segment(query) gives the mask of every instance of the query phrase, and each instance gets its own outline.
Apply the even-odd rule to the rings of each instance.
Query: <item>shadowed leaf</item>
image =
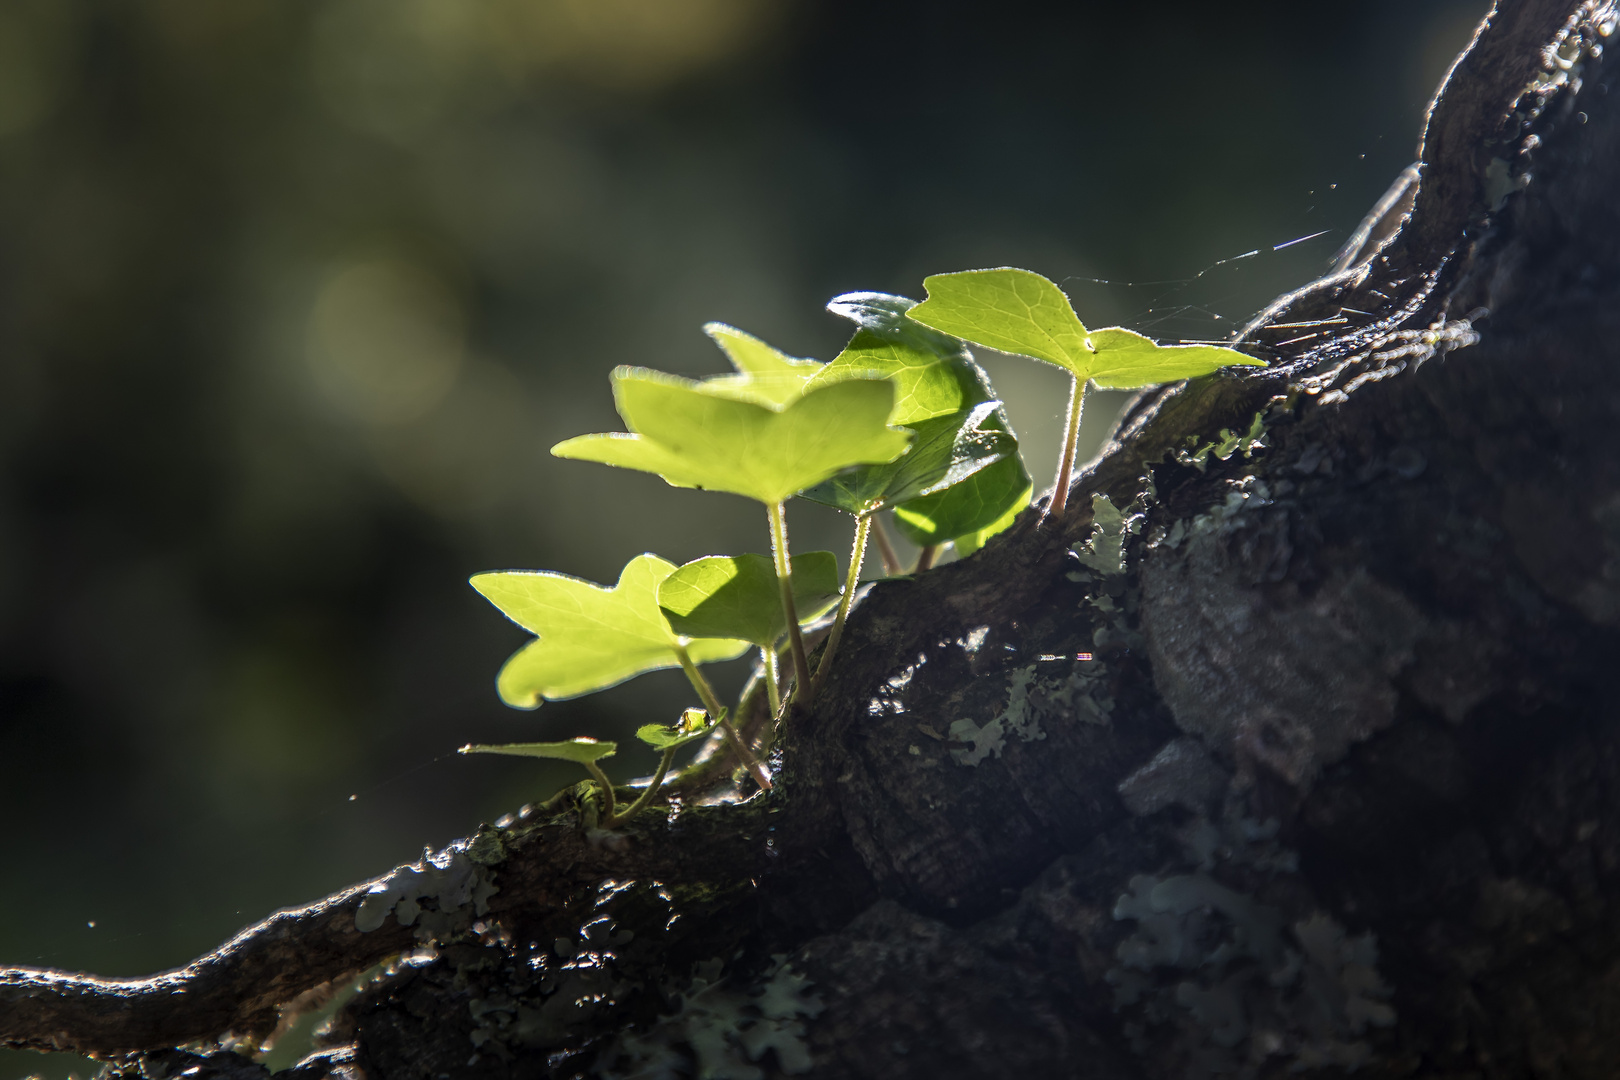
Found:
[[[668,576],[659,588],[659,602],[670,625],[680,633],[696,636],[738,638],[769,648],[787,631],[776,575],[771,558],[754,553],[734,557],[712,556],[687,563]],[[812,618],[838,600],[840,589],[836,559],[832,552],[821,551],[795,555],[791,561],[795,605],[802,619]]]

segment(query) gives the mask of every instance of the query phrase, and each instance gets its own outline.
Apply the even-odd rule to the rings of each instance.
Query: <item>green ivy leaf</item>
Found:
[[[739,400],[714,387],[639,368],[618,368],[613,375],[617,410],[633,432],[580,436],[552,447],[553,455],[657,473],[673,485],[732,492],[773,506],[853,465],[892,461],[908,448],[911,433],[888,426],[895,388],[885,380],[857,379],[811,390],[778,408],[753,400]]]
[[[712,377],[703,381],[708,389],[742,400],[751,400],[779,408],[801,395],[808,380],[824,367],[819,361],[788,356],[758,338],[723,323],[711,322],[702,328],[728,356],[738,374]]]
[[[705,709],[686,709],[681,722],[671,726],[655,724],[643,725],[637,729],[636,738],[662,752],[673,750],[703,740],[712,735],[720,721],[724,718],[726,710],[722,710],[721,715],[710,722]]]
[[[1208,345],[1160,346],[1140,334],[1116,326],[1089,333],[1060,288],[1044,277],[1021,269],[1003,268],[937,275],[924,279],[930,297],[909,311],[907,316],[935,329],[1006,352],[1028,356],[1054,364],[1082,381],[1090,379],[1107,388],[1130,389],[1199,376],[1229,365],[1265,366],[1265,362],[1229,348]]]
[[[587,737],[580,737],[560,742],[519,743],[494,745],[486,744],[467,744],[457,751],[462,754],[483,753],[568,761],[583,764],[593,763],[616,753],[617,743],[610,741],[601,741]]]
[[[1041,275],[1015,268],[1000,268],[935,275],[924,279],[929,298],[909,311],[908,317],[942,332],[1005,352],[1033,357],[1066,369],[1082,380],[1089,377],[1093,352],[1087,343],[1087,331],[1062,290]]]
[[[1163,346],[1136,332],[1118,326],[1091,331],[1090,338],[1096,354],[1090,377],[1097,386],[1115,389],[1129,389],[1201,376],[1223,367],[1237,365],[1266,366],[1266,362],[1229,348],[1204,344]]]
[[[844,351],[811,380],[816,385],[857,371],[890,377],[898,386],[897,406],[890,422],[916,427],[919,421],[964,411],[995,399],[987,377],[960,340],[906,317],[917,303],[909,298],[879,293],[853,293],[834,298],[827,308],[855,322],[860,328]],[[1001,432],[1013,441],[999,461],[977,470],[963,470],[952,485],[908,499],[894,498],[897,525],[906,536],[921,545],[935,544],[986,531],[1001,522],[1009,523],[1026,504],[1031,481],[1016,451],[1016,438],[1003,408],[998,404],[977,430]],[[859,483],[866,469],[853,470],[850,485]]]
[[[956,535],[953,540],[959,556],[965,557],[982,548],[989,538],[1011,526],[1017,515],[1028,506],[1033,492],[1032,484],[1027,475],[1021,473],[1018,477],[1006,477],[1005,482],[1009,485],[1020,482],[1023,486],[1009,499],[1004,499],[1008,507],[997,519],[982,527]],[[896,519],[902,532],[915,542],[921,542],[916,537],[916,521],[902,519],[897,511]],[[985,500],[991,505],[999,505],[1002,499],[998,494],[995,498]],[[987,477],[985,483],[990,484],[995,479]]]
[[[988,537],[1008,527],[1029,501],[1032,483],[1020,460],[1004,459],[953,487],[906,503],[896,508],[894,516],[897,529],[916,545],[925,546],[954,541],[960,554],[967,554],[981,546]]]
[[[961,342],[905,318],[904,312],[916,304],[908,298],[875,293],[858,293],[837,297],[827,305],[830,311],[854,319],[859,329],[843,351],[810,378],[810,387],[829,385],[853,378],[886,377],[896,384],[896,404],[890,419],[891,424],[911,426],[918,421],[960,411],[993,398],[986,377]]]
[[[895,461],[880,465],[869,465],[842,473],[802,493],[800,497],[860,516],[952,487],[1017,451],[1017,441],[1011,433],[988,426],[1000,403],[988,400],[969,409],[910,423],[916,435],[910,451]]]
[[[675,631],[696,637],[740,638],[768,649],[787,631],[777,579],[771,558],[749,553],[734,557],[710,556],[687,563],[668,576],[659,587],[658,599],[664,615]],[[836,558],[832,552],[820,551],[792,556],[791,563],[795,606],[802,620],[812,618],[838,600],[840,585]]]
[[[657,588],[676,566],[654,555],[644,554],[633,558],[624,568],[615,587],[606,588],[578,578],[551,572],[494,572],[475,575],[470,583],[514,622],[538,636],[506,661],[497,679],[498,693],[507,705],[525,709],[536,708],[542,699],[561,700],[597,691],[649,671],[680,666],[676,648],[680,641],[657,606]],[[695,663],[732,659],[748,650],[745,641],[702,638],[689,642],[688,653]]]

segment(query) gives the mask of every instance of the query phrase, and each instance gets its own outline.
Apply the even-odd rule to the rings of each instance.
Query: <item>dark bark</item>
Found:
[[[1492,15],[1432,109],[1410,218],[1401,202],[1339,273],[1281,299],[1244,335],[1274,366],[1146,394],[1073,490],[1077,513],[1045,527],[1031,514],[977,557],[871,590],[850,623],[839,665],[813,710],[790,715],[769,796],[697,799],[609,835],[586,827],[571,796],[478,835],[437,860],[252,928],[218,953],[160,980],[111,982],[22,970],[0,973],[0,1044],[100,1053],[133,1076],[264,1074],[241,1056],[161,1049],[230,1033],[255,1043],[297,996],[424,942],[347,1006],[297,1080],[362,1070],[373,1080],[589,1075],[745,1076],[775,1070],[826,1077],[1275,1075],[1355,1066],[1368,1076],[1612,1076],[1620,1056],[1620,719],[1611,664],[1620,644],[1620,364],[1620,73],[1600,57],[1614,9],[1529,1]],[[1109,572],[1105,536],[1086,551],[1094,493],[1128,511],[1124,572]],[[1264,444],[1224,440],[1220,429],[1248,434],[1258,414]]]

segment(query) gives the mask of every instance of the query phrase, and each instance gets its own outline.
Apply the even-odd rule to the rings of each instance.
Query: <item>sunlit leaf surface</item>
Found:
[[[833,299],[827,309],[854,321],[860,328],[844,351],[811,380],[814,386],[859,372],[882,374],[895,381],[899,397],[891,422],[917,427],[919,422],[953,413],[963,414],[995,398],[987,377],[960,340],[906,317],[917,303],[905,297],[879,293],[852,293]],[[894,497],[896,522],[904,535],[921,545],[937,544],[1007,524],[1026,503],[1030,480],[1013,441],[998,461],[984,463],[985,468],[960,470],[948,486],[932,485],[924,495]],[[997,403],[991,413],[968,430],[998,432],[1016,440],[1003,408]],[[893,470],[893,466],[862,467],[831,482],[871,488],[864,473]]]
[[[855,464],[890,462],[906,450],[912,435],[887,424],[894,402],[894,386],[886,380],[863,378],[810,390],[777,409],[754,400],[739,400],[714,387],[639,368],[620,368],[613,373],[616,404],[631,433],[583,436],[560,443],[551,450],[556,455],[656,473],[673,485],[732,492],[773,506]]]
[[[591,763],[616,753],[617,743],[610,741],[600,741],[585,736],[566,741],[504,744],[470,744],[460,748],[460,753],[483,753],[569,761],[582,764]]]
[[[542,699],[561,700],[597,691],[651,670],[680,666],[675,647],[681,640],[667,623],[657,604],[657,588],[676,566],[650,553],[632,558],[612,589],[559,573],[515,571],[475,574],[471,584],[512,620],[538,637],[507,660],[496,681],[501,700],[515,708],[535,708]],[[696,663],[734,658],[748,649],[745,641],[702,638],[689,642],[688,652]]]
[[[1208,345],[1160,346],[1139,333],[1116,327],[1088,332],[1059,287],[1040,275],[1020,269],[1002,268],[930,276],[924,280],[929,299],[909,310],[908,318],[974,343],[1043,360],[1067,370],[1079,380],[1093,380],[1099,387],[1131,389],[1200,376],[1230,365],[1264,366],[1266,362],[1229,348]]]

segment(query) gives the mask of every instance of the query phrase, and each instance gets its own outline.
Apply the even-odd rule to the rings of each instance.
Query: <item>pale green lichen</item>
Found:
[[[721,974],[718,960],[699,965],[675,1012],[657,1020],[647,1031],[622,1035],[604,1051],[595,1068],[596,1075],[613,1080],[680,1080],[689,1076],[707,1080],[763,1080],[766,1074],[759,1064],[768,1053],[774,1054],[778,1072],[793,1076],[809,1074],[813,1064],[805,1038],[805,1021],[819,1015],[825,1006],[809,989],[809,979],[793,971],[780,955],[768,975],[747,989],[734,989]]]
[[[1114,918],[1135,923],[1135,931],[1116,948],[1117,966],[1107,973],[1117,1008],[1135,1014],[1127,1024],[1139,1052],[1147,1053],[1164,1043],[1147,1038],[1150,1028],[1178,1024],[1177,1015],[1189,1018],[1201,1036],[1183,1048],[1192,1075],[1219,1073],[1256,1076],[1270,1059],[1282,1058],[1295,1070],[1333,1065],[1352,1069],[1371,1062],[1373,1049],[1363,1036],[1370,1027],[1392,1026],[1396,1015],[1386,1001],[1391,992],[1377,973],[1377,945],[1371,933],[1351,937],[1332,917],[1319,911],[1290,925],[1279,910],[1199,872],[1171,876],[1137,875],[1115,905]],[[1248,822],[1262,849],[1270,846],[1270,829]],[[1206,864],[1220,842],[1200,835]]]
[[[1078,720],[1083,723],[1106,724],[1115,703],[1105,689],[1106,665],[1094,660],[1076,664],[1072,670],[1060,677],[1041,676],[1039,664],[1015,669],[1010,676],[1007,706],[983,726],[969,718],[959,718],[949,725],[948,738],[959,745],[949,751],[953,760],[962,765],[977,766],[989,757],[1000,757],[1010,738],[1023,742],[1041,741],[1047,737],[1041,721]]]
[[[1266,448],[1263,412],[1257,412],[1246,432],[1239,433],[1223,427],[1215,440],[1199,447],[1196,437],[1189,437],[1186,445],[1197,449],[1184,449],[1175,451],[1174,458],[1177,463],[1204,471],[1211,456],[1226,462],[1236,453],[1242,453],[1245,458],[1250,458],[1255,450]]]
[[[1206,512],[1189,519],[1178,519],[1165,533],[1150,539],[1150,546],[1157,546],[1160,542],[1173,549],[1178,548],[1187,538],[1208,535],[1225,535],[1240,527],[1240,516],[1255,509],[1271,505],[1272,495],[1269,487],[1260,477],[1251,475],[1230,483],[1225,498]]]
[[[1125,547],[1128,537],[1139,530],[1144,517],[1139,513],[1121,513],[1107,496],[1093,495],[1093,532],[1087,540],[1071,547],[1082,564],[1106,576],[1118,576],[1126,571]]]
[[[391,913],[402,926],[417,926],[416,938],[424,941],[435,940],[464,928],[472,917],[488,913],[488,900],[497,890],[486,865],[473,856],[489,859],[492,852],[488,841],[479,837],[471,844],[459,843],[436,855],[428,848],[419,863],[402,866],[372,886],[355,914],[355,926],[362,934],[382,928]]]

